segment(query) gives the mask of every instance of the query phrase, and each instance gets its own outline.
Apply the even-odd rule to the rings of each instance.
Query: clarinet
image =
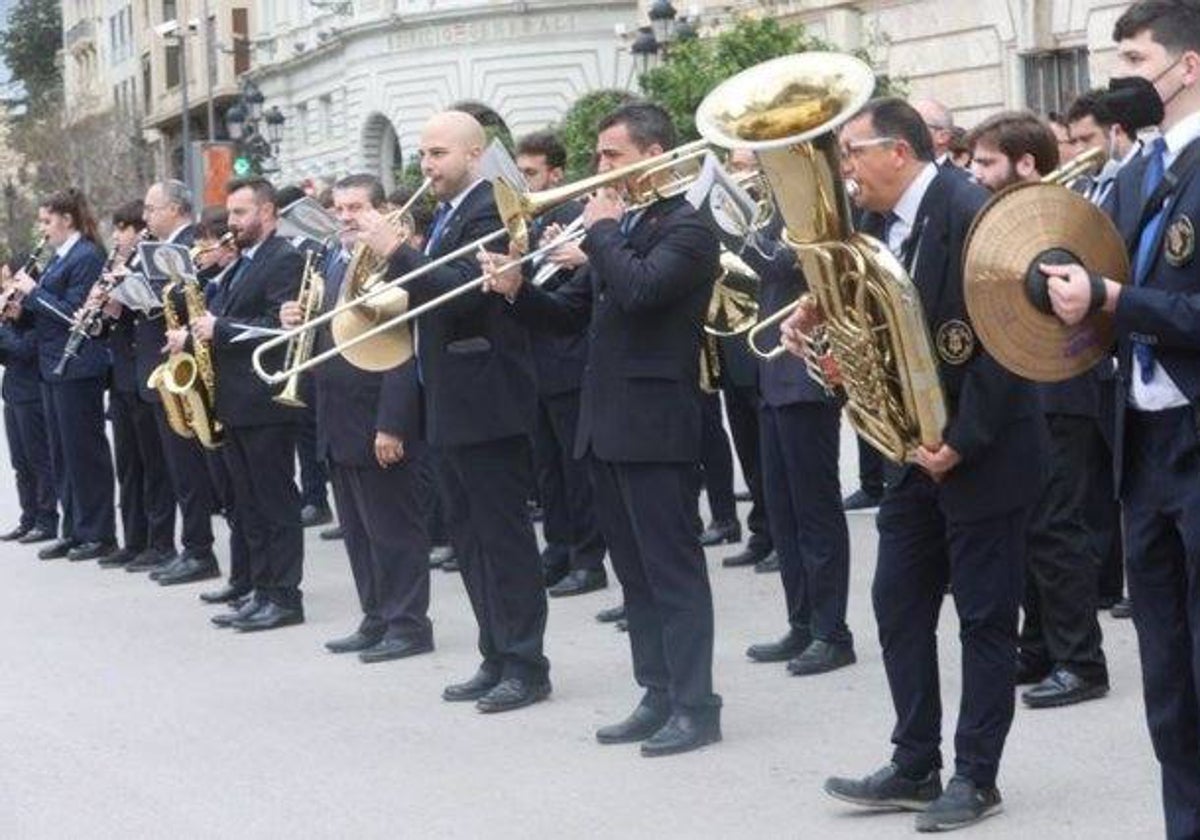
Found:
[[[121,258],[118,249],[114,248],[101,274],[97,287],[99,294],[95,306],[86,306],[71,326],[61,357],[54,371],[54,376],[62,376],[71,360],[76,358],[85,340],[98,333],[104,315],[103,310],[112,292],[124,280],[124,275],[117,276],[112,273],[117,266],[117,262],[120,258],[123,264],[128,257]],[[139,235],[139,242],[145,238],[145,229]],[[130,255],[136,250],[136,244]]]
[[[17,273],[23,272],[36,283],[40,277],[41,271],[40,258],[48,242],[48,237],[43,235],[37,245],[29,255],[24,263]],[[21,299],[19,291],[14,284],[0,290],[0,312],[4,312],[10,304],[19,302]]]

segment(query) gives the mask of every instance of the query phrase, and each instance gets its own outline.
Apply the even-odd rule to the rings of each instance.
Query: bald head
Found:
[[[929,129],[933,140],[935,155],[939,160],[949,151],[953,138],[953,132],[954,124],[953,115],[949,108],[939,101],[931,99],[920,99],[912,103],[915,110],[919,113]]]
[[[458,111],[443,111],[430,118],[423,128],[420,143],[421,166],[424,175],[432,181],[432,192],[440,202],[452,200],[470,186],[477,178],[479,161],[486,141],[486,135],[480,123],[468,114]]]

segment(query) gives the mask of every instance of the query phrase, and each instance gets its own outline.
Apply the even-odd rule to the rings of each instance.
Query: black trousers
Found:
[[[884,494],[878,517],[879,555],[872,593],[887,676],[897,719],[893,734],[894,760],[906,773],[921,775],[941,766],[941,705],[936,637],[939,612],[949,583],[959,618],[962,649],[962,694],[955,739],[956,771],[981,786],[993,786],[1014,711],[1018,613],[1022,596],[1027,508],[1019,508],[1007,514],[975,522],[948,522],[940,511],[934,482],[914,468]]]
[[[45,409],[52,467],[64,513],[64,535],[78,542],[115,543],[114,475],[112,455],[105,429],[104,402],[105,382],[101,379],[84,379],[47,383],[43,392],[46,398]]]
[[[768,514],[779,559],[789,626],[814,638],[833,643],[852,641],[846,622],[849,584],[849,533],[842,502],[838,465],[840,410],[836,405],[812,402],[775,407],[764,405],[761,411],[762,458]]]
[[[591,480],[585,461],[572,457],[579,412],[579,391],[539,397],[538,419],[534,450],[539,491],[544,514],[543,529],[548,549],[567,556],[571,570],[593,570],[602,568],[606,547],[596,522]]]
[[[1158,413],[1128,412],[1125,439],[1125,472],[1121,498],[1124,503],[1126,571],[1141,659],[1145,707],[1151,738],[1162,772],[1162,787],[1167,837],[1176,840],[1200,838],[1200,442],[1195,411],[1187,407]]]
[[[1102,600],[1116,601],[1124,595],[1124,561],[1121,506],[1116,497],[1113,472],[1113,437],[1115,430],[1116,380],[1101,380],[1100,385],[1100,415],[1098,423],[1099,434],[1094,436],[1093,451],[1089,454],[1086,473],[1087,493],[1085,505],[1085,519],[1093,544],[1093,552],[1099,564],[1099,595]]]
[[[418,463],[425,478],[427,488],[426,529],[432,546],[445,546],[451,544],[451,536],[445,520],[444,500],[446,495],[440,464],[440,450],[430,446],[425,455]]]
[[[303,570],[303,536],[300,521],[300,494],[293,480],[296,427],[289,424],[247,427],[226,427],[225,442],[220,451],[228,470],[234,494],[234,503],[231,520],[231,563],[241,563],[244,556],[250,584],[262,596],[283,607],[298,608],[301,602],[300,584]],[[230,572],[232,582],[236,572]]]
[[[859,470],[860,488],[872,495],[877,496],[883,492],[885,481],[885,460],[882,454],[859,436],[858,440]]]
[[[750,532],[747,548],[765,555],[774,548],[769,523],[769,513],[765,499],[761,454],[759,409],[761,401],[756,386],[737,386],[722,389],[726,415],[733,444],[751,499],[751,508],[747,518],[747,525]]]
[[[331,479],[345,543],[363,614],[360,630],[366,634],[423,641],[432,639],[432,625],[428,616],[430,589],[428,554],[430,549],[425,522],[425,479],[415,458],[385,469],[375,466],[366,467],[331,464]]]
[[[668,696],[675,710],[719,707],[721,698],[713,692],[712,668],[714,623],[712,597],[704,555],[693,527],[695,465],[688,463],[614,463],[593,459],[591,464],[597,503],[597,514],[624,597],[635,681],[648,691]]]
[[[308,406],[302,410],[303,419],[299,426],[296,446],[300,472],[302,505],[323,508],[328,507],[328,491],[329,471],[327,465],[317,454],[317,437],[315,413],[313,407],[315,398],[310,387],[305,398]]]
[[[40,527],[57,534],[59,520],[54,478],[51,464],[44,409],[42,402],[4,403],[5,426],[11,461],[14,469],[21,513],[20,522],[21,527]]]
[[[126,549],[137,552],[149,547],[168,552],[174,551],[175,499],[164,456],[158,424],[155,419],[156,408],[139,397],[138,393],[112,390],[110,394],[110,417],[113,428],[114,451],[124,545]]]
[[[1094,419],[1067,415],[1046,415],[1050,439],[1048,480],[1032,515],[1027,536],[1025,619],[1020,638],[1020,658],[1035,667],[1065,666],[1085,679],[1107,681],[1108,676],[1097,612],[1097,565],[1085,519],[1087,491],[1088,458],[1094,453],[1099,430]]]
[[[724,426],[719,393],[703,393],[702,398],[702,428],[701,473],[703,486],[706,491],[712,521],[719,523],[733,522],[737,520],[733,486],[733,462],[729,439]]]
[[[155,404],[154,413],[171,483],[182,517],[182,532],[181,543],[184,549],[190,553],[203,556],[211,553],[214,540],[211,519],[215,505],[212,483],[204,449],[197,440],[181,437],[170,429],[162,404]]]
[[[465,584],[479,628],[479,646],[484,669],[503,678],[516,678],[535,682],[547,679],[550,664],[543,653],[543,639],[547,617],[547,605],[536,538],[525,506],[533,486],[532,444],[528,436],[516,436],[472,445],[442,447],[439,462],[445,494],[445,513]]]

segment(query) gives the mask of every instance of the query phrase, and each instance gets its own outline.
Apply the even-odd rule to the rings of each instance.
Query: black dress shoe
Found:
[[[136,558],[138,552],[128,548],[122,548],[117,551],[99,560],[98,565],[103,568],[114,568],[126,565],[131,562]]]
[[[548,589],[548,595],[552,597],[565,597],[584,594],[606,588],[607,584],[607,577],[604,568],[585,570],[572,570],[556,584]]]
[[[646,740],[642,742],[640,750],[643,757],[657,757],[687,752],[721,740],[719,707],[698,712],[673,712],[663,726]]]
[[[73,539],[60,539],[48,546],[38,551],[37,555],[39,559],[44,560],[60,559],[68,556],[69,551],[77,544]]]
[[[858,779],[831,777],[826,780],[822,789],[830,796],[841,801],[867,808],[918,811],[923,811],[939,798],[943,791],[939,772],[935,769],[919,779],[913,779],[903,775],[896,763],[890,763],[864,778]]]
[[[327,525],[333,521],[333,516],[331,511],[328,506],[305,505],[302,509],[300,515],[302,527],[306,528]]]
[[[181,556],[181,561],[169,570],[165,570],[156,578],[160,586],[169,586],[186,584],[220,577],[220,569],[216,559],[212,554],[196,555],[186,553]]]
[[[631,743],[646,740],[662,728],[670,716],[670,707],[667,699],[657,700],[646,696],[626,719],[618,723],[600,728],[596,732],[596,740],[602,744],[614,744]]]
[[[56,539],[56,529],[45,528],[35,526],[16,541],[20,544],[34,544]]]
[[[117,551],[118,547],[116,543],[111,541],[89,541],[77,545],[70,550],[67,556],[69,561],[78,562],[96,560],[107,556]]]
[[[1114,619],[1129,619],[1132,615],[1132,604],[1130,598],[1123,598],[1112,606],[1110,613]]]
[[[721,562],[723,567],[728,568],[732,568],[755,565],[765,558],[771,552],[755,547],[747,547],[746,549],[736,554],[723,558]]]
[[[202,602],[209,604],[217,604],[228,603],[249,594],[251,590],[247,587],[228,585],[221,589],[208,592],[200,593],[199,597]]]
[[[33,526],[19,525],[12,530],[0,536],[0,541],[15,541],[20,539],[33,530]]]
[[[382,639],[382,632],[365,632],[360,629],[348,636],[328,641],[324,646],[331,653],[339,654],[357,652],[366,650],[378,644]]]
[[[452,547],[448,545],[441,545],[432,547],[429,556],[429,563],[431,568],[440,568],[446,562],[453,559],[454,555],[454,551]]]
[[[861,511],[874,509],[878,507],[882,499],[883,493],[859,489],[843,500],[843,509],[846,511]]]
[[[320,539],[329,541],[344,540],[344,529],[340,524],[323,530],[319,532]]]
[[[625,608],[623,602],[622,604],[602,610],[596,614],[596,620],[601,623],[613,623],[625,619]]]
[[[528,706],[548,698],[551,692],[551,684],[547,679],[534,683],[517,678],[506,678],[477,700],[476,707],[482,713],[495,713],[509,711]]]
[[[788,662],[787,670],[794,676],[805,676],[826,673],[847,666],[857,661],[852,643],[830,643],[816,638],[802,653]]]
[[[1002,801],[997,787],[980,787],[965,777],[953,776],[942,795],[916,817],[917,832],[939,832],[957,829],[973,824],[1002,811]]]
[[[301,624],[305,619],[302,607],[291,608],[282,606],[272,602],[267,602],[262,608],[243,618],[234,618],[229,625],[240,632],[257,632]]]
[[[778,573],[780,570],[780,562],[778,552],[772,551],[755,565],[754,572],[760,574]]]
[[[701,545],[706,547],[724,544],[735,544],[741,541],[741,524],[736,521],[713,522],[700,534],[699,539]]]
[[[800,631],[792,628],[782,637],[776,641],[772,642],[753,644],[747,650],[747,656],[752,660],[763,663],[788,661],[802,653],[808,648],[812,641],[809,633]]]
[[[1033,661],[1026,656],[1020,655],[1018,659],[1018,665],[1015,680],[1015,685],[1035,685],[1040,683],[1049,676],[1052,670],[1050,663],[1038,661]]]
[[[499,676],[481,667],[470,679],[464,682],[450,685],[445,687],[442,694],[443,699],[450,702],[458,702],[475,701],[483,697],[500,682]]]
[[[176,560],[176,554],[172,551],[154,548],[149,548],[142,552],[130,563],[125,565],[125,570],[131,573],[146,572],[165,567]]]
[[[1108,693],[1109,687],[1107,680],[1088,680],[1064,667],[1058,667],[1040,683],[1022,693],[1021,699],[1029,708],[1049,708],[1070,705],[1088,700],[1102,697]]]
[[[156,581],[160,580],[165,574],[173,574],[186,566],[187,562],[186,552],[172,556],[172,558],[166,562],[155,566],[150,569],[149,574],[150,579]]]
[[[549,545],[541,552],[541,565],[543,585],[548,588],[552,588],[562,581],[570,572],[570,553],[568,548],[558,545]]]
[[[267,606],[267,601],[256,593],[249,595],[240,605],[234,607],[231,611],[210,617],[211,623],[219,627],[231,627],[234,621],[250,617]]]
[[[406,638],[387,638],[380,641],[374,646],[359,653],[359,659],[364,663],[376,663],[409,657],[434,651],[432,639],[417,640]]]

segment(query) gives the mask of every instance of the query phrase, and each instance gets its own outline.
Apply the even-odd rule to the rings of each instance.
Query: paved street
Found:
[[[443,684],[469,675],[477,663],[472,619],[459,576],[434,573],[433,607],[437,652],[413,660],[368,666],[323,652],[322,641],[354,629],[358,610],[341,545],[308,538],[305,583],[308,624],[257,636],[213,629],[195,586],[163,590],[141,576],[63,561],[38,562],[27,547],[0,545],[3,687],[0,702],[0,838],[583,838],[884,838],[912,836],[912,815],[860,815],[824,797],[819,788],[826,774],[868,772],[887,757],[891,712],[868,598],[876,540],[871,516],[854,515],[850,623],[857,642],[859,665],[823,677],[800,679],[744,659],[745,646],[784,630],[778,578],[718,566],[726,550],[709,552],[717,609],[716,685],[724,697],[724,742],[699,753],[650,761],[639,757],[636,746],[600,747],[592,739],[593,728],[624,716],[636,701],[625,637],[593,621],[594,612],[619,600],[618,590],[552,602],[547,642],[555,691],[549,702],[510,714],[488,717],[438,698]],[[1158,777],[1144,726],[1133,626],[1104,617],[1103,626],[1114,686],[1108,699],[1064,710],[1032,712],[1019,708],[1000,781],[1007,812],[970,831],[973,838],[1151,838],[1161,836]],[[953,711],[959,688],[956,621],[947,608],[942,625],[943,693]],[[5,528],[14,520],[15,496],[7,473],[0,485]]]

